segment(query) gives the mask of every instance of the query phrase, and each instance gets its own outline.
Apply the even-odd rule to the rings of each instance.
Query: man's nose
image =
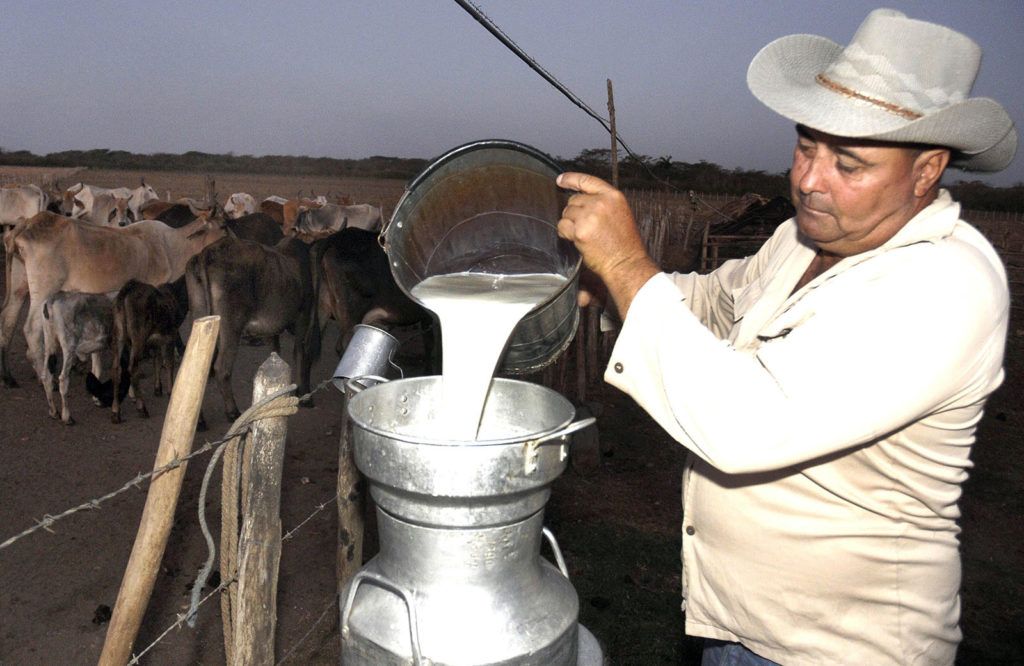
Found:
[[[809,194],[813,192],[822,192],[825,188],[825,182],[824,171],[826,164],[820,153],[808,159],[799,167],[798,176],[798,186],[802,194]]]

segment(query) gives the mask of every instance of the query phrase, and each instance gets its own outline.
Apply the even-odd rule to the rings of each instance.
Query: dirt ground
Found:
[[[580,620],[600,641],[614,664],[699,664],[699,641],[683,638],[679,599],[679,483],[685,453],[623,395],[607,386],[590,394],[598,409],[600,437],[607,450],[598,467],[586,473],[570,470],[555,482],[545,521],[558,538],[580,599]],[[92,510],[84,511],[0,550],[0,665],[96,663],[108,626],[101,608],[113,607],[139,522],[147,485],[142,484]],[[152,466],[168,398],[152,398],[152,377],[143,381],[152,418],[140,419],[129,406],[124,424],[111,425],[108,412],[94,407],[85,394],[80,375],[74,375],[72,409],[78,425],[66,427],[48,418],[41,389],[31,375],[20,334],[10,354],[21,388],[0,391],[0,542],[50,515],[106,494]],[[961,502],[964,575],[962,594],[964,639],[957,662],[964,664],[1019,663],[1024,645],[1024,464],[1024,408],[1024,324],[1011,329],[1005,385],[991,398],[974,450],[975,466]],[[334,576],[336,520],[334,505],[342,395],[330,387],[315,396],[315,406],[290,418],[282,495],[282,524],[286,533],[305,521],[284,544],[278,593],[277,659],[298,664],[337,664],[339,639]],[[139,653],[172,624],[187,605],[191,586],[208,553],[196,519],[199,488],[209,458],[206,454],[189,463],[172,534],[135,649]],[[202,607],[196,628],[175,628],[140,659],[142,664],[218,664],[224,661],[219,607],[215,599]],[[268,347],[244,347],[236,367],[235,388],[240,404],[247,405],[256,366],[270,353]],[[228,426],[218,392],[209,390],[204,403],[211,430],[196,437],[196,446],[220,436]],[[328,377],[336,362],[331,338],[313,373],[314,384]],[[219,526],[218,499],[206,501],[209,524]],[[290,362],[290,342],[286,337],[284,358]]]

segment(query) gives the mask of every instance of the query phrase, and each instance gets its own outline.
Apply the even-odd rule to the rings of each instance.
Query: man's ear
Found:
[[[927,195],[939,182],[950,160],[950,151],[945,148],[924,149],[915,159],[914,168],[915,173],[914,194],[919,197]]]

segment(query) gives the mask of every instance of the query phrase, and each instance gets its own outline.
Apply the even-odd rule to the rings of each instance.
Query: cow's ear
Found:
[[[79,206],[85,208],[84,204],[78,197],[74,197],[73,200],[74,205]]]

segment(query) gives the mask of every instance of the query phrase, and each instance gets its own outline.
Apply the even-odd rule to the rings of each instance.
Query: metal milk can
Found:
[[[569,581],[556,540],[543,526],[543,509],[550,495],[550,484],[566,469],[569,434],[592,423],[593,419],[573,423],[575,410],[566,398],[545,387],[511,379],[494,379],[485,405],[478,441],[451,441],[426,435],[437,414],[442,394],[440,377],[420,377],[380,383],[355,394],[349,402],[356,465],[368,480],[377,508],[380,552],[357,573],[340,596],[343,664],[578,665],[582,649],[601,662],[595,640],[578,623],[578,596]],[[554,566],[539,554],[546,538],[560,566]],[[593,646],[581,649],[581,638],[585,634]]]

